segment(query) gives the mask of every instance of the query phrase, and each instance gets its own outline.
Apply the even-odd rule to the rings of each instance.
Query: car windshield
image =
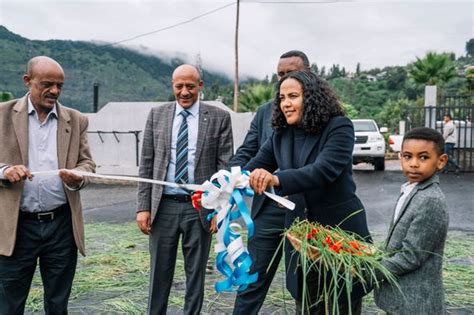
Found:
[[[377,131],[376,125],[373,122],[369,121],[353,121],[354,127],[355,132],[366,132]]]

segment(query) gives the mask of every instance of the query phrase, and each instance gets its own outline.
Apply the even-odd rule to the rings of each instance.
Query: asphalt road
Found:
[[[358,165],[354,167],[354,178],[356,182],[358,195],[366,207],[369,227],[372,232],[382,233],[387,230],[389,221],[404,178],[398,166],[398,161],[390,161],[387,165],[387,170],[382,172],[375,172],[371,166],[365,165]],[[92,183],[81,191],[86,222],[98,222],[121,223],[135,220],[136,198],[136,185],[109,185]],[[450,215],[450,230],[456,230],[470,233],[474,233],[474,173],[450,174],[440,174],[440,181],[442,189],[446,196]]]

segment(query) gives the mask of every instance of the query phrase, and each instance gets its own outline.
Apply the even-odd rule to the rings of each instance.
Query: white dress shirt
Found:
[[[194,182],[195,158],[197,143],[199,120],[199,100],[186,110],[191,114],[187,117],[188,131],[188,183],[193,184]],[[176,154],[177,138],[181,124],[183,120],[183,116],[179,114],[185,109],[176,101],[176,107],[173,122],[171,142],[171,155],[169,164],[167,170],[166,181],[171,182],[175,182]],[[186,194],[189,193],[179,188],[165,186],[163,192],[165,194]]]
[[[28,98],[28,168],[31,172],[38,171],[58,170],[57,137],[57,133],[58,117],[56,104],[42,123],[39,120],[38,115],[29,97]],[[67,199],[60,176],[35,176],[32,181],[26,180],[22,194],[20,205],[21,211],[32,212],[38,212],[49,211],[67,203]]]
[[[394,214],[394,222],[398,219],[400,212],[401,209],[405,201],[408,196],[418,183],[416,182],[412,183],[406,182],[408,183],[404,183],[401,187],[401,194],[396,205],[395,211]]]

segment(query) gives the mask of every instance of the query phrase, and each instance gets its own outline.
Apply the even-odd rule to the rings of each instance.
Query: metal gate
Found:
[[[444,96],[441,101],[441,106],[415,107],[408,108],[406,116],[406,126],[407,130],[417,127],[424,126],[436,129],[443,134],[444,124],[443,119],[444,115],[449,114],[452,116],[455,125],[457,129],[457,143],[454,152],[454,157],[458,162],[463,172],[474,172],[474,127],[472,123],[472,119],[474,114],[474,107],[473,96]]]

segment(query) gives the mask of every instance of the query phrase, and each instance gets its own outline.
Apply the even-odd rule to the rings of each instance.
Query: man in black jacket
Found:
[[[252,218],[254,222],[255,234],[248,244],[248,250],[253,260],[253,264],[250,273],[259,272],[258,281],[252,284],[244,291],[238,293],[235,301],[233,314],[258,314],[275,274],[282,256],[282,247],[277,251],[285,223],[285,209],[264,195],[255,195],[252,205]],[[262,145],[271,135],[273,131],[271,125],[273,101],[270,101],[259,107],[244,141],[228,164],[230,166],[239,166],[243,167],[255,156]],[[307,57],[302,51],[292,50],[281,55],[277,67],[277,75],[279,79],[289,72],[296,71],[310,70],[310,65]],[[268,268],[274,256],[273,264]]]

